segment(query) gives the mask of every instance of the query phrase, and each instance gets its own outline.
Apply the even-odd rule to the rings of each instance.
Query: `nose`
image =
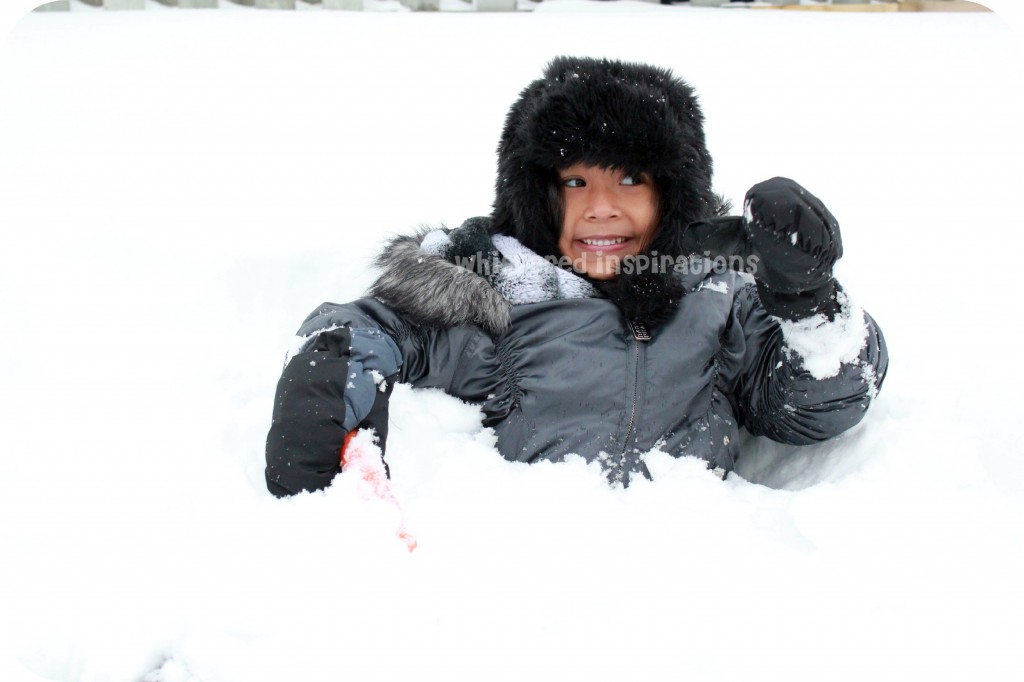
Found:
[[[621,214],[617,194],[614,187],[610,187],[603,183],[593,183],[588,186],[587,205],[585,214],[587,219],[593,221],[604,221],[618,218]]]

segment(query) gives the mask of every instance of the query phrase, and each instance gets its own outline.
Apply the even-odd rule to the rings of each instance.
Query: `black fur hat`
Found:
[[[649,172],[659,193],[660,222],[649,250],[668,255],[683,255],[682,234],[690,223],[724,212],[723,202],[711,189],[712,161],[704,143],[703,116],[692,88],[665,69],[642,64],[565,56],[554,59],[545,69],[543,77],[529,85],[509,111],[498,148],[498,170],[492,232],[510,235],[541,255],[557,255],[562,212],[556,180],[556,171],[578,162],[637,173]]]

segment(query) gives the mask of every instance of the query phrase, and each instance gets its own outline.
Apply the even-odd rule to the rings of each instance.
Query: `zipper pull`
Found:
[[[645,342],[649,342],[652,338],[646,324],[640,321],[628,321],[627,324],[635,340]]]

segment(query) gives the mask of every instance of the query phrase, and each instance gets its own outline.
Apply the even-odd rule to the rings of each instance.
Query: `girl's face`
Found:
[[[648,174],[631,175],[624,172],[578,163],[558,171],[559,187],[564,207],[563,225],[558,245],[562,256],[570,259],[574,269],[596,279],[611,279],[617,275],[623,258],[635,256],[644,251],[651,242],[658,219],[657,193]]]

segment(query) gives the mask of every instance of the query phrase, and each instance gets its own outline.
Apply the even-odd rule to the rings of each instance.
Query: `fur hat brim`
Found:
[[[711,191],[712,161],[705,144],[703,116],[693,89],[666,69],[642,64],[574,57],[557,57],[546,67],[543,77],[530,84],[509,111],[498,149],[498,172],[493,218],[493,232],[510,235],[542,255],[557,255],[561,213],[556,183],[556,170],[578,163],[650,174],[659,194],[659,223],[650,250],[669,255],[683,255],[682,234],[690,223],[722,213],[722,200]]]

